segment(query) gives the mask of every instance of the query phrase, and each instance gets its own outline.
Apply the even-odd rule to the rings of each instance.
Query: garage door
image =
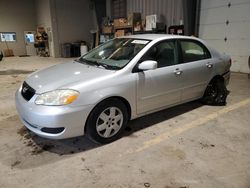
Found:
[[[224,0],[201,0],[200,22],[199,33],[199,37],[205,40],[212,46],[221,52],[229,54],[232,58],[232,66],[231,70],[237,72],[250,73],[249,65],[250,47],[250,0],[230,0],[232,1]]]

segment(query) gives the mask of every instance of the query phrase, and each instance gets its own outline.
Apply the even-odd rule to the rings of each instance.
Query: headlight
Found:
[[[35,101],[35,104],[40,105],[57,106],[62,105],[66,105],[71,103],[75,100],[76,100],[79,95],[79,92],[74,90],[67,90],[61,89],[63,90],[56,90],[44,93],[38,96]]]

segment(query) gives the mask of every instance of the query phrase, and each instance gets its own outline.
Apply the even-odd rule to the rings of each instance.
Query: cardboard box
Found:
[[[119,27],[120,26],[120,22],[119,19],[114,19],[113,23],[114,27]]]
[[[128,16],[128,25],[135,26],[138,22],[141,23],[141,13],[135,13],[137,12],[133,13],[129,13]]]
[[[121,18],[119,19],[114,19],[114,27],[119,27],[128,26],[128,23],[126,18]]]
[[[115,37],[120,37],[125,35],[125,30],[117,30],[115,33]]]
[[[113,31],[113,27],[111,26],[103,26],[102,29],[102,33],[105,34],[111,34]]]

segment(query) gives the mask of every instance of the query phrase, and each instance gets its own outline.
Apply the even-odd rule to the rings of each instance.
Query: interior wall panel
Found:
[[[82,41],[86,41],[87,43],[91,43],[92,36],[90,32],[91,29],[95,29],[94,21],[93,16],[94,9],[90,8],[90,0],[80,0],[76,1],[62,0],[52,0],[53,4],[54,2],[54,6],[51,11],[55,13],[54,14],[52,18],[55,22],[54,28],[57,28],[57,39],[57,43],[55,48],[57,48],[58,53],[59,57],[61,55],[60,51],[61,47],[62,44],[70,42],[70,43],[82,40]]]
[[[182,0],[127,0],[127,12],[129,13],[134,12],[138,12],[142,13],[142,17],[145,18],[146,15],[155,14],[161,15],[165,18],[163,20],[167,25],[167,26],[180,24],[180,20],[183,20],[183,5]]]
[[[13,50],[15,56],[16,55],[26,55],[26,48],[24,35],[24,31],[35,31],[36,29],[36,14],[35,9],[36,9],[34,0],[0,0],[0,32],[16,32],[16,42],[9,42],[7,43],[9,48]],[[0,41],[0,51],[2,50],[7,49],[7,47],[5,43]]]

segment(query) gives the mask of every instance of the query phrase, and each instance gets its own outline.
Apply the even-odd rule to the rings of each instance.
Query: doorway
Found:
[[[35,46],[34,47],[35,41],[35,36],[36,32],[34,31],[24,31],[24,35],[26,48],[26,54],[30,56],[36,56],[37,54]]]

